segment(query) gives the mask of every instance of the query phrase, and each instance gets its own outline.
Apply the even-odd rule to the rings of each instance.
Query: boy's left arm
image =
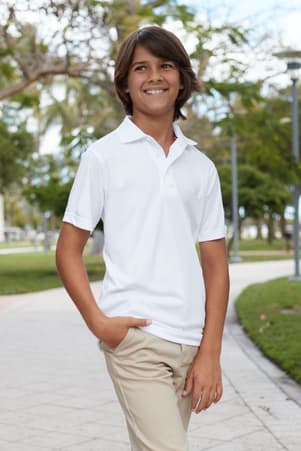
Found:
[[[225,242],[224,238],[200,243],[201,261],[206,293],[205,318],[205,322],[201,344],[197,353],[188,371],[183,396],[192,393],[192,409],[197,413],[208,408],[211,404],[219,401],[222,396],[222,377],[220,361],[223,331],[229,295],[229,284],[228,263]]]

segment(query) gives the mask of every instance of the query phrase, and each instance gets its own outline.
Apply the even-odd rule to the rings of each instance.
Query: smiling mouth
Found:
[[[158,95],[163,93],[167,91],[167,89],[146,89],[148,90],[144,90],[144,93],[148,95]]]

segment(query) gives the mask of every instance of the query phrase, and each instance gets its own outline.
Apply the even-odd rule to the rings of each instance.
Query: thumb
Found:
[[[190,374],[187,375],[184,388],[182,394],[184,397],[188,395],[192,392],[193,384],[193,379],[190,372]]]
[[[149,326],[152,322],[152,321],[148,319],[144,319],[140,318],[130,317],[129,319],[128,326],[131,327],[144,327]]]

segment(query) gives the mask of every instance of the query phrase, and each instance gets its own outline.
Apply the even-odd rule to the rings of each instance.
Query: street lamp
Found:
[[[237,163],[237,140],[235,122],[234,112],[234,108],[236,97],[235,91],[231,91],[227,102],[228,112],[228,117],[230,124],[230,141],[231,163],[231,170],[232,192],[232,215],[233,237],[233,252],[229,259],[231,263],[238,263],[242,261],[242,260],[239,254],[239,227],[238,194],[238,186]]]
[[[301,51],[291,50],[287,50],[273,54],[277,57],[286,61],[287,65],[287,71],[290,76],[292,83],[292,152],[294,160],[297,164],[300,160],[299,151],[298,108],[297,85],[298,78],[301,66]],[[295,267],[294,276],[290,279],[293,281],[301,281],[300,268],[300,255],[299,232],[299,203],[300,191],[299,184],[295,182],[294,187],[294,230],[293,234],[294,246],[294,263]]]
[[[239,225],[238,202],[238,191],[237,168],[237,143],[235,130],[233,125],[232,127],[231,134],[231,162],[232,184],[232,211],[233,233],[233,253],[230,259],[230,263],[237,263],[241,262],[241,258],[239,255]]]

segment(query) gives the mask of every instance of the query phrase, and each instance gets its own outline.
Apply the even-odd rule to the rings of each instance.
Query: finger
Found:
[[[209,394],[209,396],[207,402],[204,406],[204,410],[207,410],[213,403],[215,399],[216,393],[216,391],[215,390],[211,390]]]
[[[130,317],[128,319],[128,327],[144,327],[148,326],[153,322],[149,319],[146,319]]]
[[[219,402],[222,397],[223,393],[223,389],[222,385],[218,385],[216,389],[214,403],[215,403]]]
[[[212,390],[204,390],[201,398],[197,404],[195,411],[195,413],[199,413],[203,410],[207,410],[215,401],[217,393],[215,389],[210,389]]]
[[[202,411],[207,409],[211,404],[210,400],[210,396],[207,395],[205,390],[200,396],[198,400],[194,409],[194,412],[198,414],[199,413]]]
[[[204,393],[203,387],[200,385],[198,385],[194,384],[192,398],[191,406],[193,411],[197,411],[195,410],[199,408],[199,406],[203,399]]]
[[[200,410],[200,405],[202,401],[202,397],[203,397],[202,393],[200,393],[198,398],[196,402],[193,403],[193,410],[195,413],[199,413],[201,409]]]
[[[188,374],[186,378],[185,385],[182,394],[183,397],[187,396],[192,393],[193,383],[192,376]]]

